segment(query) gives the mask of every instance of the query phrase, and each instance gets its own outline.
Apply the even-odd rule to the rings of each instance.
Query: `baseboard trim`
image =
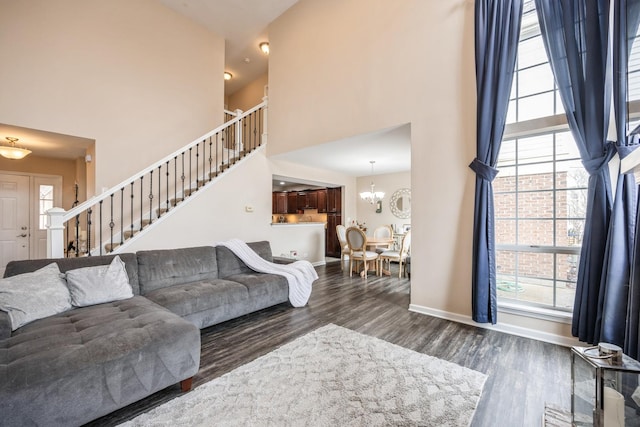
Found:
[[[414,304],[410,304],[409,309],[410,311],[460,323],[484,329],[487,329],[509,334],[568,347],[575,346],[585,346],[576,338],[563,336],[535,330],[518,326],[506,324],[482,324],[474,322],[469,316],[444,311]]]

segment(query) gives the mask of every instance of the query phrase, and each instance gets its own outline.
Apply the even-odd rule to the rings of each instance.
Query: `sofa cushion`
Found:
[[[67,282],[67,286],[71,295],[72,304],[77,307],[81,307],[125,299],[133,297],[132,289],[128,281],[128,278],[124,262],[117,255],[109,265],[89,267],[85,267],[67,271],[66,276]]]
[[[137,251],[138,270],[141,293],[145,295],[154,290],[176,285],[193,282],[217,279],[218,275],[216,248],[208,246],[160,250]]]
[[[253,273],[253,271],[239,258],[229,249],[223,246],[217,246],[216,249],[218,269],[218,277],[222,278],[226,278],[233,275],[240,274]],[[249,242],[248,246],[256,252],[260,256],[270,262],[273,262],[273,257],[269,241]]]
[[[0,424],[13,425],[80,425],[117,409],[194,375],[198,371],[200,354],[200,331],[190,323],[143,297],[138,296],[126,300],[74,309],[58,315],[35,321],[17,330],[11,338],[0,340]]]
[[[256,300],[261,300],[270,305],[286,302],[288,301],[288,296],[289,288],[287,279],[283,276],[274,274],[258,273],[252,272],[229,276],[227,279],[236,282],[240,283],[246,287],[250,298]]]
[[[116,255],[110,255],[70,258],[44,259],[28,260],[12,261],[8,263],[3,277],[10,277],[15,275],[34,271],[47,265],[53,262],[57,264],[61,272],[64,273],[69,270],[86,267],[110,264],[115,256],[119,256],[124,263],[127,273],[134,295],[139,295],[140,291],[138,283],[138,268],[136,255],[132,253],[123,253]]]
[[[21,274],[0,280],[0,310],[8,313],[11,323],[12,332],[28,323],[72,309],[69,291],[57,265],[53,262],[49,264],[33,272]]]
[[[245,304],[249,298],[249,293],[246,286],[236,282],[219,279],[194,282],[177,285],[152,291],[145,295],[149,299],[177,314],[185,318],[196,313],[219,310],[222,314],[227,306],[236,306]],[[201,328],[211,325],[206,325],[196,324]]]

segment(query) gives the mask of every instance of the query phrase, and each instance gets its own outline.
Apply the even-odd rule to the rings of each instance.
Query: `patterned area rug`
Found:
[[[331,324],[297,339],[251,362],[201,386],[124,424],[126,426],[306,426],[466,426],[470,424],[486,378],[484,374]]]

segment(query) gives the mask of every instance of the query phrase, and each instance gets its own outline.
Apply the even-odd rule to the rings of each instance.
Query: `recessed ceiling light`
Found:
[[[269,48],[269,43],[267,42],[263,42],[259,44],[260,51],[261,50],[264,54],[268,55],[270,51]]]
[[[284,181],[280,181],[280,185],[285,185],[286,183]]]
[[[231,80],[233,76],[230,72],[226,72],[225,70],[224,75],[224,80]]]

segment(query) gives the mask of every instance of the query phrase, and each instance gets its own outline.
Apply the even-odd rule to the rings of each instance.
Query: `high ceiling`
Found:
[[[259,50],[259,42],[268,41],[268,25],[299,0],[158,0],[163,4],[209,29],[225,39],[225,70],[230,72],[234,77],[229,81],[225,81],[225,92],[228,96],[268,71],[268,57]]]
[[[163,4],[225,38],[225,68],[234,75],[234,79],[225,82],[225,93],[231,94],[268,71],[268,58],[258,49],[259,42],[268,41],[268,25],[299,0],[158,0]],[[410,125],[404,125],[295,151],[275,156],[275,159],[333,171],[357,177],[371,175],[371,160],[375,160],[374,173],[378,175],[410,170],[411,157],[410,136]],[[74,158],[83,156],[86,149],[95,141],[69,136],[0,124],[0,140],[4,141],[5,136],[13,136],[29,142],[29,147],[35,155],[47,157]]]

